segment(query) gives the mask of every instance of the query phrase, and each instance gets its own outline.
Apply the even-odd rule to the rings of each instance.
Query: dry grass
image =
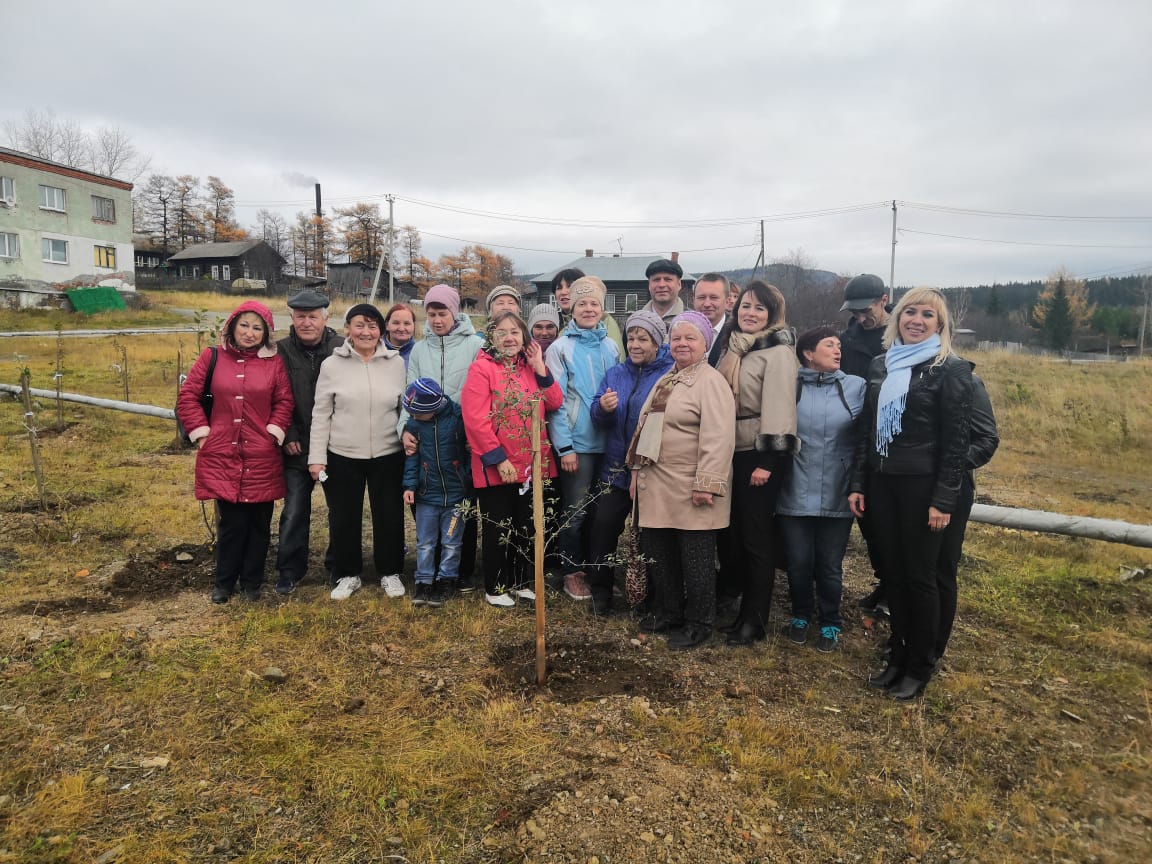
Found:
[[[627,619],[592,620],[579,605],[549,594],[550,689],[530,685],[532,618],[464,599],[439,611],[417,610],[367,589],[338,605],[313,581],[289,600],[211,607],[204,579],[191,590],[164,586],[177,545],[204,543],[206,532],[191,494],[191,456],[167,451],[173,429],[161,421],[67,406],[68,428],[41,440],[53,511],[26,511],[35,495],[18,408],[6,401],[0,412],[0,862],[89,862],[120,846],[118,861],[362,862],[661,861],[1141,861],[1152,842],[1152,593],[1147,582],[1118,582],[1118,566],[1151,564],[1147,550],[972,526],[963,569],[960,618],[946,667],[919,705],[899,706],[868,692],[862,679],[874,665],[880,635],[849,619],[841,651],[829,658],[776,637],[763,647],[734,650],[717,645],[686,655],[667,652],[661,640],[639,640]],[[1147,365],[1075,367],[993,356],[979,359],[1002,421],[1003,450],[980,478],[981,492],[1007,503],[1149,520]],[[133,399],[171,405],[176,336],[130,342]],[[109,339],[68,344],[66,389],[116,397]],[[20,344],[39,387],[54,369],[55,339]],[[847,565],[850,597],[866,588],[862,551],[854,542]],[[1126,420],[1077,425],[1074,407]],[[113,576],[126,558],[142,584],[124,584]],[[270,665],[288,673],[281,686],[260,677]],[[320,499],[315,545],[323,547]]]

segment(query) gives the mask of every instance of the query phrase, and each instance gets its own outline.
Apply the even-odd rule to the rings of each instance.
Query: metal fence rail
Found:
[[[974,504],[970,521],[1010,528],[1079,537],[1152,549],[1152,526],[1091,517],[1073,516],[1043,511],[979,504]],[[174,410],[154,406],[68,393],[60,393],[61,400],[175,421]],[[40,399],[57,399],[57,393],[50,390],[30,389],[30,395]],[[18,385],[0,384],[0,392],[20,394],[23,389]]]

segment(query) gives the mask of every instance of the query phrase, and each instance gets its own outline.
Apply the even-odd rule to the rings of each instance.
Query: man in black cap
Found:
[[[841,335],[841,370],[846,374],[855,375],[868,381],[868,369],[874,357],[884,352],[882,341],[891,311],[887,290],[880,277],[870,274],[862,274],[853,278],[846,284],[841,312],[850,312],[853,318]],[[857,603],[862,611],[886,614],[888,610],[879,554],[866,517],[856,520],[865,543],[875,578],[873,589]]]
[[[883,352],[882,340],[891,309],[887,290],[879,277],[871,274],[860,274],[846,284],[841,312],[850,312],[853,319],[841,335],[841,369],[844,373],[867,379],[868,368],[873,358]]]
[[[292,422],[286,432],[283,447],[286,493],[280,519],[277,558],[278,579],[274,590],[280,594],[290,594],[304,577],[308,565],[312,493],[315,486],[307,467],[307,453],[316,386],[321,364],[344,339],[335,330],[327,326],[329,297],[314,290],[306,289],[287,299],[292,323],[287,339],[278,340],[277,349],[287,371],[295,402]]]
[[[643,307],[644,310],[653,311],[661,317],[666,325],[670,326],[672,320],[686,309],[680,297],[683,271],[677,262],[666,259],[659,259],[649,264],[644,274],[648,280],[651,300]]]

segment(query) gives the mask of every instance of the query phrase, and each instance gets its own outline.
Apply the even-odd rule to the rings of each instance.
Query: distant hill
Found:
[[[828,287],[836,284],[842,277],[831,271],[816,269],[809,270],[791,264],[773,263],[756,271],[751,268],[723,271],[719,272],[743,286],[754,277],[768,282],[782,288],[786,285],[799,284],[815,287]]]

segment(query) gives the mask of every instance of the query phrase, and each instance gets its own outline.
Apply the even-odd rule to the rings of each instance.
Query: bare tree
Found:
[[[154,174],[149,176],[147,182],[139,187],[133,197],[134,213],[134,224],[140,233],[148,235],[163,251],[171,251],[174,237],[176,182],[171,176]]]
[[[148,169],[151,159],[139,152],[126,132],[118,127],[100,127],[93,132],[84,129],[74,120],[57,118],[52,109],[44,110],[28,109],[21,120],[8,120],[3,126],[9,146],[44,159],[109,176],[122,177],[134,182]]]
[[[290,260],[292,255],[290,231],[286,220],[282,215],[262,208],[256,215],[256,224],[251,233],[262,238],[272,248],[286,260]]]

